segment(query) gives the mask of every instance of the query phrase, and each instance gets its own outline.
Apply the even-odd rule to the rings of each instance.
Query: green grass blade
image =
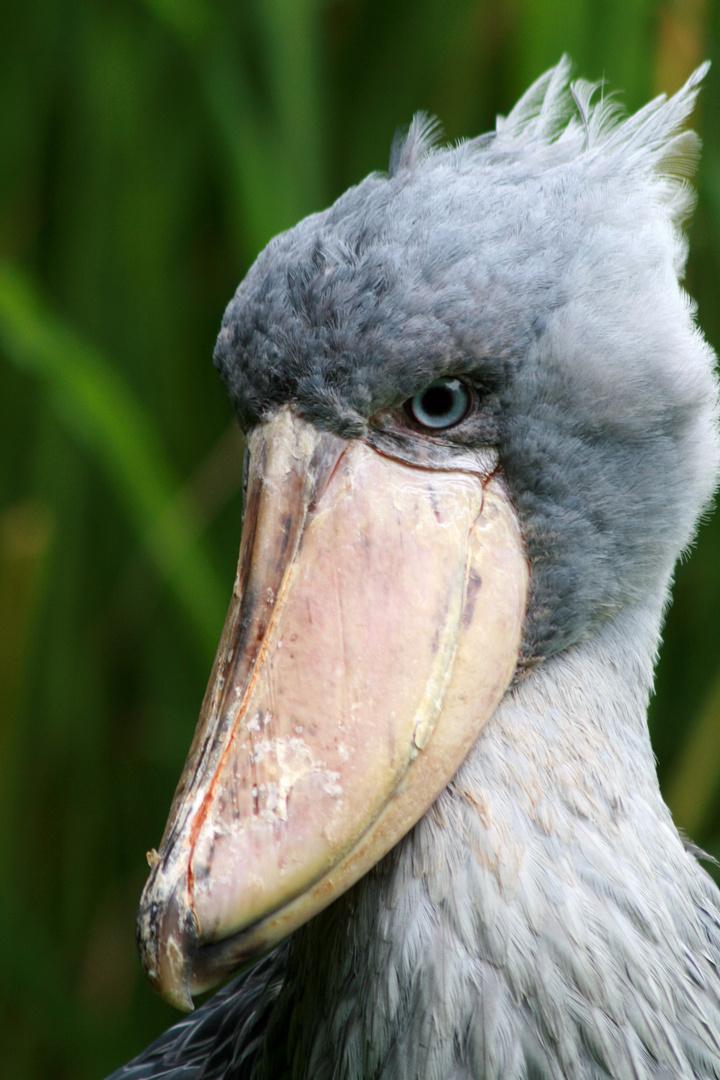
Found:
[[[675,823],[693,838],[701,835],[710,813],[716,807],[720,774],[720,678],[711,689],[689,735],[681,756],[663,793],[672,812]]]
[[[133,526],[190,621],[202,648],[212,655],[227,604],[219,579],[197,539],[201,525],[192,505],[179,494],[182,485],[169,462],[154,424],[119,372],[102,353],[84,341],[43,303],[29,278],[13,266],[0,267],[0,341],[11,360],[47,384],[63,422],[92,453],[122,497]]]
[[[270,101],[261,102],[251,84],[239,46],[213,5],[203,0],[186,0],[176,5],[164,0],[143,0],[150,13],[185,47],[197,73],[209,118],[214,125],[227,160],[226,183],[238,233],[244,235],[249,248],[245,255],[253,256],[276,233],[295,224],[298,219],[321,206],[326,197],[321,148],[325,139],[325,118],[320,90],[321,69],[318,2],[308,5],[305,0],[276,0],[258,5],[257,17],[263,28],[261,66],[268,71],[271,86]]]

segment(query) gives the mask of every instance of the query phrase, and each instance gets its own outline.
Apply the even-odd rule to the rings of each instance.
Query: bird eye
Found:
[[[465,418],[471,403],[471,395],[467,387],[458,378],[442,378],[434,381],[422,391],[408,401],[405,408],[416,422],[424,427],[437,430],[450,428]]]

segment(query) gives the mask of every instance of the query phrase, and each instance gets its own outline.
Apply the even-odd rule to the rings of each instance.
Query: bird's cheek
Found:
[[[353,884],[409,830],[451,778],[505,690],[516,666],[527,588],[527,566],[514,514],[498,480],[413,468],[381,455],[360,441],[345,443],[285,411],[253,435],[247,509],[237,584],[191,752],[140,911],[141,950],[149,976],[164,996],[188,1006],[190,993],[210,987],[241,962],[267,949]]]

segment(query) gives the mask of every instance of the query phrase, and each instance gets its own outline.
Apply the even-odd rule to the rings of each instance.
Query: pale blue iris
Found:
[[[409,409],[412,416],[422,426],[433,429],[444,429],[454,426],[466,416],[470,403],[470,393],[464,384],[457,378],[442,378],[434,381],[422,391],[414,396],[409,403]]]

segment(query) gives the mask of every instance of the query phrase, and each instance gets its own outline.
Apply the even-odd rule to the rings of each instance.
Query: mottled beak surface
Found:
[[[528,570],[514,513],[497,476],[411,467],[375,451],[361,440],[347,441],[320,431],[285,408],[249,435],[250,462],[244,527],[235,589],[193,743],[141,903],[137,933],[146,974],[161,995],[181,1008],[192,1008],[191,994],[213,987],[242,963],[262,953],[352,885],[410,829],[452,777],[507,688],[515,670],[526,603]]]

